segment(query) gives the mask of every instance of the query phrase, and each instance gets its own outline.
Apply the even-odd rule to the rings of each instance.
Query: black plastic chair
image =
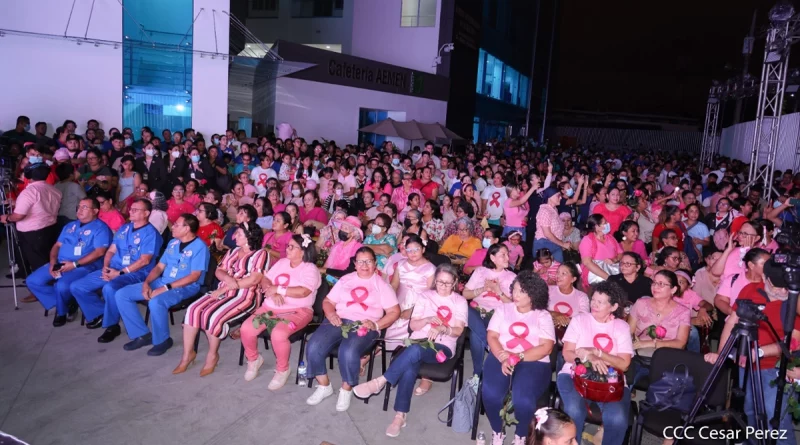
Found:
[[[685,365],[693,379],[698,392],[710,374],[713,365],[705,362],[702,354],[674,348],[662,348],[655,351],[651,363],[651,378],[654,382],[660,379],[665,371],[671,371],[678,365]],[[683,417],[684,413],[676,409],[668,409],[661,411],[651,408],[644,400],[633,426],[633,434],[630,445],[640,445],[642,440],[642,430],[646,431],[658,437],[662,436],[664,429],[669,426],[682,426],[684,422]],[[720,410],[725,404],[728,394],[731,376],[730,368],[726,367],[720,373],[717,381],[712,388],[699,414],[708,414]],[[696,422],[692,425],[698,429],[702,426],[709,426],[709,431],[713,430],[721,432],[725,432],[718,437],[726,437],[732,429],[740,429],[736,423],[719,419],[708,422]],[[682,442],[701,444],[724,444],[726,440],[718,440],[702,439],[698,436],[692,439],[686,438]]]
[[[312,320],[308,325],[292,334],[289,338],[290,343],[300,342],[300,352],[297,365],[299,368],[299,362],[303,360],[306,343],[306,335],[315,331],[318,325],[324,318],[324,313],[322,307],[323,302],[330,290],[330,285],[323,277],[313,305],[313,315]],[[270,333],[265,330],[258,336],[264,340],[265,349],[269,350]],[[240,348],[239,366],[243,366],[245,349],[242,344]],[[295,385],[299,383],[299,374],[296,373]]]
[[[464,361],[464,354],[467,327],[457,339],[456,350],[451,358],[442,363],[423,363],[420,368],[418,376],[423,376],[428,379],[435,382],[445,382],[450,381],[451,385],[449,400],[453,399],[458,391],[463,387]],[[389,401],[391,388],[391,384],[387,382],[384,395],[383,410],[387,412]],[[392,361],[402,353],[405,349],[404,347],[399,347],[392,352],[391,359]],[[451,403],[448,413],[448,420],[447,425],[452,427],[452,420],[454,407]]]

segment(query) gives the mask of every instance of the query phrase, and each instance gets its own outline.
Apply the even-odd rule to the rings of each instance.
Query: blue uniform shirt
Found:
[[[114,236],[113,244],[117,250],[110,263],[110,267],[117,270],[121,270],[129,266],[139,260],[142,255],[152,255],[152,258],[148,265],[142,269],[145,273],[149,273],[155,265],[157,261],[157,255],[160,251],[163,239],[155,227],[148,223],[136,230],[132,221],[122,225]]]
[[[96,249],[109,247],[112,237],[112,233],[108,226],[101,220],[96,219],[86,224],[82,224],[77,220],[69,223],[63,228],[59,236],[58,240],[61,244],[58,255],[58,262],[71,262],[79,260]]]
[[[168,284],[188,276],[192,271],[202,271],[197,284],[203,285],[209,261],[209,252],[207,246],[198,236],[181,251],[180,246],[181,242],[177,239],[173,239],[169,242],[165,252],[159,261],[165,265],[162,275],[162,280],[164,284]]]

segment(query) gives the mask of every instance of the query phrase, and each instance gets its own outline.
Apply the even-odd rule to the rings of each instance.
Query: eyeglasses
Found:
[[[405,249],[407,253],[416,253],[421,251],[421,249],[417,247],[418,248],[407,248]]]
[[[450,287],[454,286],[455,283],[453,282],[448,282],[439,280],[435,280],[435,283],[437,286]]]
[[[129,211],[130,213],[134,213],[143,212],[147,210],[143,208],[135,208],[131,207]],[[198,212],[200,211],[199,209]]]
[[[661,288],[670,287],[671,287],[671,284],[669,283],[652,281],[651,287]]]
[[[757,234],[753,233],[741,232],[740,230],[739,234],[740,236],[744,235],[745,236],[758,236]]]
[[[356,260],[355,263],[358,266],[369,266],[373,264],[375,262],[372,260]]]
[[[93,207],[91,206],[84,205],[80,205],[76,208],[79,210],[93,210]]]

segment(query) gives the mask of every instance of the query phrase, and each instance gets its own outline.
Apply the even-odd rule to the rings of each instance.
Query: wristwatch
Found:
[[[173,289],[171,288],[173,288],[171,284],[165,284],[165,286],[168,291],[171,290]]]
[[[73,261],[72,263],[75,269],[79,268],[80,266],[78,262],[77,261]]]
[[[764,351],[763,349],[759,347],[757,351],[758,352],[758,356],[759,358],[763,358],[764,356]]]

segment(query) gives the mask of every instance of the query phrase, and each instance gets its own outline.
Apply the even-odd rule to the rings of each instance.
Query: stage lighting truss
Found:
[[[719,117],[720,103],[729,100],[736,100],[757,95],[759,83],[750,74],[730,79],[724,83],[713,81],[712,86],[709,91],[702,143],[701,150],[701,167],[709,166],[718,150],[719,140]]]

